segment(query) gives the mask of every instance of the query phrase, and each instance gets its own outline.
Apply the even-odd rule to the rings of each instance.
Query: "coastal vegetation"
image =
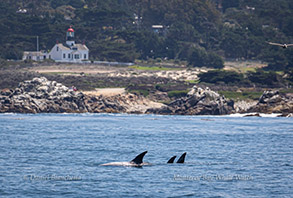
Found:
[[[279,0],[251,1],[237,0],[233,1],[205,0],[148,0],[108,0],[104,1],[96,0],[41,0],[37,1],[31,0],[22,0],[0,1],[0,59],[21,59],[23,50],[36,50],[36,36],[39,36],[40,49],[45,50],[50,49],[55,43],[64,41],[64,32],[69,25],[73,25],[76,30],[76,38],[78,42],[85,42],[90,50],[90,58],[100,60],[132,62],[136,59],[143,59],[154,58],[187,61],[190,66],[218,68],[223,68],[223,60],[228,58],[233,59],[256,59],[265,61],[269,63],[267,69],[280,71],[287,70],[292,70],[292,49],[285,49],[268,45],[266,41],[287,43],[292,41],[292,0]],[[153,25],[161,25],[159,30],[152,28]]]
[[[235,100],[249,100],[247,99],[254,100],[258,100],[263,93],[264,92],[247,91],[236,92],[234,91],[219,91],[219,94],[223,95],[227,98],[229,98]]]
[[[219,70],[211,70],[205,73],[203,73],[199,74],[200,83],[201,82],[214,84],[237,85],[241,87],[262,87],[273,88],[291,86],[293,82],[292,79],[292,72],[288,71],[284,73],[280,73],[273,71],[266,71],[261,69],[257,69],[254,71],[249,71],[244,73],[240,73],[235,71]]]

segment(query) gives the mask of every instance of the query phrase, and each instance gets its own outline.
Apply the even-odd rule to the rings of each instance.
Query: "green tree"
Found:
[[[204,48],[200,48],[194,47],[196,48],[193,48],[191,56],[189,58],[189,64],[190,64],[195,67],[199,67],[206,66],[207,61],[208,57],[208,55]]]
[[[224,61],[222,57],[213,52],[209,52],[211,53],[208,53],[208,57],[207,64],[208,67],[216,68],[220,69],[224,67]]]
[[[239,7],[239,0],[223,0],[222,2],[222,6],[224,11],[229,8],[236,7],[236,8]]]

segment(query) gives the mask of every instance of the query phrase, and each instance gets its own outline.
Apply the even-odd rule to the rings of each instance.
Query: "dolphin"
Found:
[[[176,163],[184,163],[186,154],[186,153],[187,152],[183,153]],[[176,157],[177,156],[174,156],[170,158],[167,163],[174,163],[174,161]]]
[[[138,167],[142,167],[144,165],[151,165],[148,163],[143,163],[143,158],[148,151],[144,151],[146,152],[141,153],[134,158],[134,159],[129,162],[114,162],[103,164],[100,165],[102,166],[127,166]]]
[[[167,163],[173,163],[176,157],[177,156],[174,156],[170,158]]]
[[[184,163],[186,154],[186,153],[187,152],[183,153],[179,159],[178,159],[177,163]]]

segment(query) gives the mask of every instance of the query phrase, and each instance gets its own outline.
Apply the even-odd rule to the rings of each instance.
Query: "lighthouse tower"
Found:
[[[67,31],[66,36],[66,43],[68,46],[72,46],[75,45],[74,36],[74,30],[71,25]]]

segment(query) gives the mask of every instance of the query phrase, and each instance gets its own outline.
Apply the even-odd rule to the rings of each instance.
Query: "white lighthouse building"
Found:
[[[25,51],[23,55],[23,60],[30,60],[41,61],[45,59],[51,59],[56,61],[57,62],[65,62],[80,63],[84,63],[89,62],[89,50],[85,44],[76,44],[74,40],[74,36],[75,32],[73,28],[71,27],[67,30],[66,35],[66,46],[61,43],[56,43],[54,47],[52,48],[50,52],[47,53],[42,51],[33,52],[29,51]]]

